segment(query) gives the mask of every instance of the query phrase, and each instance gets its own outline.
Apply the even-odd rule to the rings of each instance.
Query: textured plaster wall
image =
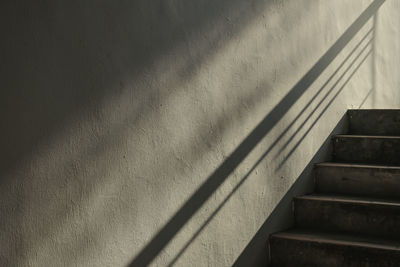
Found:
[[[400,1],[388,0],[378,9],[383,0],[319,0],[151,0],[1,1],[0,127],[0,266],[232,266],[313,157],[348,108],[400,108],[400,16]],[[266,262],[266,252],[244,259],[248,265]],[[265,235],[257,246],[262,252],[267,241]],[[278,231],[279,226],[267,226],[267,231]]]

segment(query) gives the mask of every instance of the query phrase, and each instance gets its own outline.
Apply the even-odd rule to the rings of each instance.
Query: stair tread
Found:
[[[338,134],[333,136],[335,138],[354,138],[377,139],[400,139],[400,136],[384,135],[367,135],[349,134]]]
[[[348,163],[328,162],[322,162],[320,163],[316,163],[315,166],[328,167],[344,167],[363,168],[368,168],[387,169],[391,169],[400,170],[400,166],[387,165],[381,164],[383,165],[375,164],[364,164],[352,163]]]
[[[287,266],[321,266],[325,261],[330,266],[359,266],[396,266],[400,261],[400,216],[400,109],[365,109],[359,110],[353,109],[347,111],[348,125],[348,133],[332,135],[332,161],[316,163],[314,171],[315,192],[309,195],[298,196],[294,198],[292,208],[295,228],[270,235],[270,252],[276,255],[271,261],[276,267],[280,264]],[[293,258],[287,257],[288,251],[292,254]]]
[[[366,197],[338,195],[318,194],[310,194],[312,195],[307,195],[295,197],[295,199],[308,200],[324,201],[329,202],[340,202],[344,203],[361,204],[369,204],[380,205],[393,206],[400,207],[400,201],[398,201],[391,199],[374,198]]]
[[[376,108],[372,109],[368,109],[368,108],[366,109],[348,109],[349,112],[354,112],[354,111],[358,112],[369,111],[378,111],[376,112],[383,111],[399,111],[400,113],[400,109],[374,109]]]
[[[292,229],[286,231],[273,234],[272,237],[277,238],[289,239],[301,241],[323,243],[335,245],[351,246],[375,249],[394,250],[392,251],[400,252],[400,242],[398,241],[385,239],[374,237],[358,235],[345,234],[341,233],[323,232],[310,230],[300,229]]]

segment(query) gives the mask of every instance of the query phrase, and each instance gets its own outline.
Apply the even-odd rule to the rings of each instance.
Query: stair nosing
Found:
[[[387,243],[394,243],[388,240],[379,239],[368,237],[369,240],[374,242],[368,242],[368,240],[360,241],[355,241],[343,239],[344,237],[349,238],[354,238],[354,236],[341,234],[335,234],[336,239],[332,238],[335,233],[328,233],[330,234],[322,233],[308,232],[298,233],[288,231],[290,232],[281,232],[270,235],[275,238],[288,239],[302,241],[320,243],[324,244],[341,245],[367,248],[374,249],[389,250],[396,251],[400,251],[400,243],[395,245]],[[378,243],[380,242],[387,242],[386,244]]]
[[[373,139],[400,139],[400,136],[384,135],[368,135],[344,134],[336,134],[338,135],[334,135],[333,138],[356,138]]]
[[[399,111],[400,113],[400,109],[348,109],[348,111]]]
[[[300,200],[321,201],[328,202],[336,202],[353,204],[366,205],[377,205],[388,206],[399,207],[400,209],[400,201],[395,201],[387,199],[374,198],[362,197],[354,197],[338,195],[328,195],[323,194],[319,195],[310,195],[298,196],[293,199],[295,200],[299,199]]]
[[[382,165],[365,164],[353,163],[348,163],[330,162],[323,162],[319,163],[316,163],[315,166],[318,167],[336,167],[355,168],[361,168],[382,169],[389,169],[400,170],[400,166]]]

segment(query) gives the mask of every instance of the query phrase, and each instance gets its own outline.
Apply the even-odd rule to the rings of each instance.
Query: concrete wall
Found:
[[[281,217],[276,208],[349,108],[400,108],[400,34],[400,1],[394,0],[301,0],[160,0],[6,1],[0,3],[1,54],[0,63],[1,156],[0,161],[0,266],[210,266],[253,265],[265,262],[267,233],[279,230],[282,224],[269,223],[270,214]]]

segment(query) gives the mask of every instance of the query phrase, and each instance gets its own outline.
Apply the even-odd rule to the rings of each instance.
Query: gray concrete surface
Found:
[[[396,136],[400,136],[400,110],[396,109],[392,110],[392,109],[360,109],[356,110],[348,110],[349,126],[349,134],[360,135],[377,135]]]
[[[361,196],[377,198],[397,199],[400,195],[400,167],[389,166],[363,165],[352,164],[330,163],[320,163],[315,166],[315,192],[319,194],[336,195],[344,195]]]
[[[6,1],[0,3],[1,52],[0,123],[1,128],[0,189],[0,266],[231,266],[239,257],[348,109],[367,108],[400,108],[399,74],[400,50],[400,2],[393,0],[326,1],[322,0],[240,1],[212,0],[60,1]],[[252,261],[263,263],[267,258],[262,254]]]

